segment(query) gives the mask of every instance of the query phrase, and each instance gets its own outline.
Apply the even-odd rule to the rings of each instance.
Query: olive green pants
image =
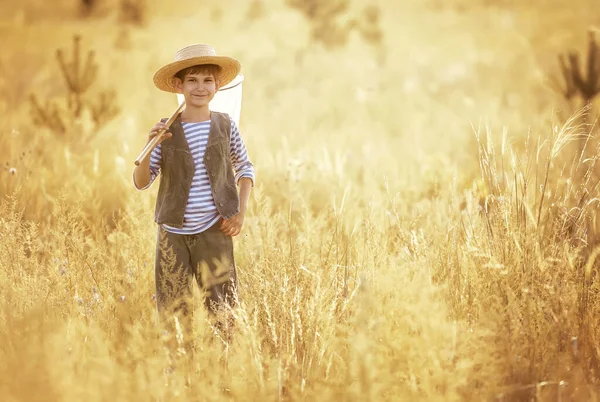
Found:
[[[229,306],[234,306],[236,299],[237,277],[234,258],[233,242],[232,237],[225,234],[219,230],[221,220],[205,231],[194,235],[184,235],[171,233],[165,230],[159,224],[156,248],[155,271],[157,308],[161,315],[174,313],[188,316],[192,297],[193,276],[194,277],[204,298],[204,302],[210,313],[216,313],[225,303]]]

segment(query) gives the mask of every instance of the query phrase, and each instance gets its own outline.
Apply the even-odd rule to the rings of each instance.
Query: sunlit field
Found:
[[[589,41],[600,22],[595,0],[533,2],[468,0],[447,2],[431,0],[226,0],[188,1],[98,0],[94,2],[30,0],[0,3],[0,401],[596,401],[600,399],[600,297],[599,144],[597,140],[595,92],[600,90],[600,53],[588,64]],[[159,182],[144,192],[134,188],[131,171],[152,126],[177,108],[177,97],[154,88],[152,76],[180,46],[205,42],[240,61],[245,79],[240,129],[257,173],[242,233],[234,238],[240,305],[231,311],[235,327],[228,340],[203,308],[198,291],[192,331],[162,331],[155,307],[154,261],[157,230],[153,213]],[[568,84],[560,70],[559,54],[578,52],[582,75]]]

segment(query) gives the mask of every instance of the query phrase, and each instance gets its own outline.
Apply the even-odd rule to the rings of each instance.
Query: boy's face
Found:
[[[188,74],[187,73],[183,81],[176,79],[176,84],[178,89],[184,96],[185,101],[187,106],[200,107],[207,106],[214,97],[218,89],[218,85],[213,74],[206,74],[199,72],[200,73]]]

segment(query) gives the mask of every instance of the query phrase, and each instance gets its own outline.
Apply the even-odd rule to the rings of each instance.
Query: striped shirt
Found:
[[[210,128],[210,120],[190,123],[182,122],[183,130],[195,164],[195,171],[184,216],[183,227],[177,228],[162,224],[163,228],[170,232],[178,234],[195,234],[206,230],[216,223],[220,218],[212,195],[212,191],[207,172],[203,159],[208,139]],[[254,167],[248,156],[246,148],[235,122],[231,118],[230,156],[234,170],[236,183],[243,177],[250,178],[254,186],[255,175]],[[160,144],[151,151],[150,160],[150,180],[148,184],[138,190],[143,190],[149,187],[160,173],[161,163],[161,146]]]

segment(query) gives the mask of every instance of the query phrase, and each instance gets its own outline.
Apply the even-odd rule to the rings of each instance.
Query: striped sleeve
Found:
[[[255,179],[255,171],[254,166],[249,157],[244,143],[237,126],[233,119],[231,119],[231,130],[230,151],[230,155],[235,173],[235,181],[237,184],[242,177],[251,178],[252,183],[252,187],[254,187]]]
[[[157,145],[152,151],[150,155],[150,166],[149,164],[150,172],[150,180],[147,185],[139,189],[134,179],[134,185],[137,189],[141,191],[146,189],[150,187],[150,185],[154,182],[156,178],[160,173],[161,168],[160,164],[161,160],[161,144]]]

